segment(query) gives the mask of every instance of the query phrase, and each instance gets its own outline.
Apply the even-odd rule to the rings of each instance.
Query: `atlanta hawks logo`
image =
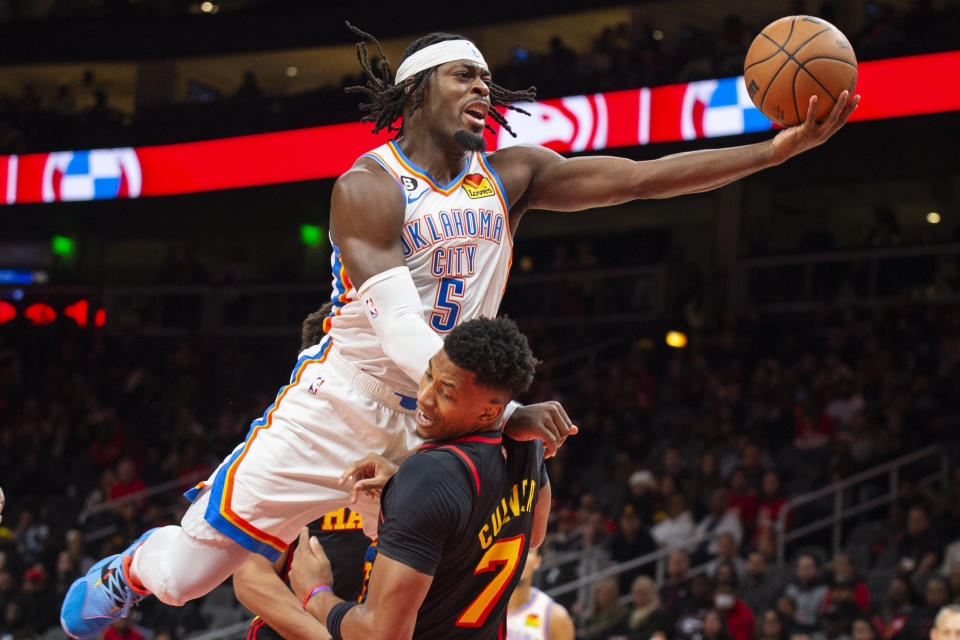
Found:
[[[471,199],[476,199],[495,195],[495,191],[487,178],[481,174],[469,174],[464,177],[463,184],[463,188]]]

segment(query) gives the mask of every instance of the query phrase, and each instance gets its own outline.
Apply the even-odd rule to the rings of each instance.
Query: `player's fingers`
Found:
[[[309,535],[309,531],[307,526],[303,526],[300,531],[299,536],[299,548],[307,548]]]
[[[555,416],[563,438],[570,434],[574,426],[563,406],[558,403],[555,406]]]
[[[808,102],[808,107],[806,116],[802,124],[804,125],[811,126],[815,125],[816,119],[817,102],[818,98],[816,94],[812,94]]]
[[[372,480],[361,480],[356,482],[354,486],[354,493],[361,491],[369,494],[373,491],[379,488],[379,483]]]
[[[315,555],[319,555],[323,553],[322,547],[317,537],[315,536],[310,536],[309,541],[310,547],[314,554]]]
[[[832,122],[836,122],[840,120],[841,115],[848,104],[850,95],[848,91],[844,90],[840,94],[837,99],[828,116],[828,119]]]
[[[840,116],[840,121],[845,122],[856,109],[860,101],[860,95],[856,95],[853,99],[849,101],[847,105],[844,108]]]

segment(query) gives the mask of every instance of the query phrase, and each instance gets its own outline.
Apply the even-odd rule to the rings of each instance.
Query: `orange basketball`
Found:
[[[852,96],[857,77],[857,62],[853,49],[844,34],[825,20],[809,16],[789,16],[777,20],[765,27],[752,43],[746,55],[744,70],[744,78],[748,93],[759,110],[772,120],[784,126],[794,126],[805,119],[810,96],[816,94],[818,98],[816,118],[820,121],[830,112],[842,90],[848,90]]]

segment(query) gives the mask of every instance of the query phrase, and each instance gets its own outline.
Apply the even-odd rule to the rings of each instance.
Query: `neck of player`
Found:
[[[528,602],[532,595],[532,581],[526,581],[521,579],[511,596],[508,605],[508,611],[514,611],[525,605]]]
[[[469,153],[449,135],[442,135],[437,132],[414,127],[408,132],[406,124],[404,134],[397,142],[398,146],[409,159],[419,167],[425,170],[439,185],[446,185],[462,172],[469,161]]]

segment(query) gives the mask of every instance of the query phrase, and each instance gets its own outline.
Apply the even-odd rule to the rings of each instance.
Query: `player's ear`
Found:
[[[478,422],[483,425],[492,426],[498,423],[504,411],[505,405],[496,400],[492,400],[485,404],[479,417]]]

